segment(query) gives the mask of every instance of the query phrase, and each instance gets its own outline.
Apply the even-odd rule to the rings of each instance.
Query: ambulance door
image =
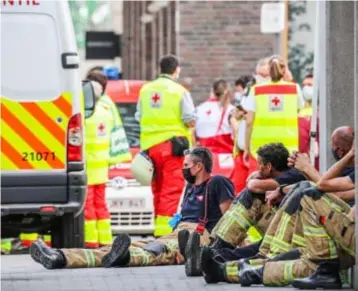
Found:
[[[1,1],[1,152],[2,204],[11,203],[65,203],[68,199],[68,179],[69,165],[74,161],[77,165],[77,170],[83,170],[83,155],[80,101],[81,91],[81,83],[79,78],[77,50],[71,17],[67,1]]]

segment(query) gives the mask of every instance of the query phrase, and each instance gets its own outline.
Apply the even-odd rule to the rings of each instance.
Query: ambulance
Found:
[[[93,90],[90,82],[81,82],[79,72],[79,62],[72,19],[67,1],[5,1],[1,2],[1,219],[2,237],[16,237],[21,233],[30,233],[51,234],[53,247],[84,247],[84,223],[83,210],[86,193],[86,176],[84,154],[84,117],[93,114],[95,104]]]

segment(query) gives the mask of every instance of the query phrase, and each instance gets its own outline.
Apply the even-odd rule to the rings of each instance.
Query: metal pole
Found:
[[[313,165],[315,164],[315,148],[317,137],[317,120],[318,110],[317,112],[318,106],[319,83],[320,55],[320,39],[319,35],[320,27],[320,16],[322,13],[319,8],[320,8],[319,0],[316,3],[316,16],[315,31],[314,35],[315,39],[314,58],[314,66],[313,70],[314,80],[314,84],[313,88],[314,90],[314,94],[312,102],[312,111],[313,111],[311,119],[311,128],[310,133],[311,131],[310,146],[310,158]]]
[[[320,167],[320,171],[323,172],[327,170],[328,141],[327,134],[327,92],[327,79],[326,72],[327,66],[326,62],[327,56],[327,39],[329,36],[327,32],[327,24],[326,20],[328,11],[326,1],[317,1],[317,8],[319,9],[320,13],[318,29],[319,29],[319,33],[316,34],[319,39],[319,51],[315,51],[315,56],[319,58],[319,64],[320,66],[317,70],[318,74],[313,78],[319,78],[318,91],[320,95],[319,104],[319,114],[320,116],[319,121],[320,141],[319,145],[320,159],[319,163]]]

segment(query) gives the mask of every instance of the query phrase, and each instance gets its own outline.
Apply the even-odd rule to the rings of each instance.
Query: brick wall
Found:
[[[258,59],[273,53],[273,40],[271,35],[263,35],[260,31],[260,17],[261,3],[253,1],[198,2],[184,1],[180,3],[180,24],[179,43],[180,57],[182,69],[182,76],[191,79],[191,85],[193,97],[197,103],[208,97],[212,83],[215,78],[221,77],[231,81],[234,85],[234,81],[243,74],[251,74],[255,66]]]
[[[222,77],[232,82],[244,74],[251,74],[256,64],[257,60],[273,53],[273,37],[269,35],[263,35],[260,31],[260,12],[262,3],[253,1],[197,1],[182,1],[178,2],[172,1],[169,6],[156,13],[153,21],[144,25],[140,23],[140,17],[146,10],[151,1],[124,1],[123,6],[123,76],[127,79],[144,79],[149,80],[155,77],[159,58],[161,54],[173,53],[179,56],[182,68],[181,80],[189,84],[196,104],[207,98],[214,78]],[[180,14],[179,21],[179,30],[177,35],[175,28],[175,12],[177,8]]]

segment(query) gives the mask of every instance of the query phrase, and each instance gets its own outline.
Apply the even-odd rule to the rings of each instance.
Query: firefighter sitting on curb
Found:
[[[215,239],[210,247],[214,249],[229,248],[233,249],[242,245],[247,235],[247,231],[250,227],[255,226],[264,235],[275,213],[275,209],[268,207],[265,203],[265,191],[274,190],[281,185],[293,184],[307,179],[304,175],[294,169],[290,169],[287,165],[287,160],[289,156],[288,150],[280,143],[272,143],[262,146],[258,151],[259,171],[253,173],[249,178],[248,185],[234,201],[232,205],[216,226],[211,235]],[[200,260],[200,247],[197,242],[196,234],[191,234],[187,245],[186,255],[187,259],[186,264],[191,264],[192,256]],[[200,262],[197,261],[196,268],[186,273],[189,276],[201,276]],[[187,265],[186,270],[189,270]]]
[[[330,169],[319,181],[316,188],[311,188],[303,192],[299,199],[292,200],[289,206],[292,212],[299,211],[306,244],[305,253],[300,257],[277,261],[267,262],[264,267],[243,269],[239,275],[241,285],[246,286],[254,284],[263,284],[267,286],[282,286],[290,284],[297,288],[306,289],[322,288],[327,289],[338,289],[342,287],[339,271],[350,268],[354,265],[355,251],[355,234],[354,209],[334,195],[328,192],[354,191],[355,173],[351,172],[348,176],[338,177],[345,167],[354,163],[355,152],[353,146],[351,151],[335,164]]]
[[[205,148],[194,148],[193,150],[185,152],[185,157],[183,165],[183,175],[188,182],[182,204],[181,217],[177,222],[178,224],[173,233],[154,240],[150,240],[135,242],[131,243],[130,237],[126,234],[119,234],[114,241],[112,247],[105,247],[96,250],[82,249],[65,249],[57,250],[49,248],[42,241],[38,241],[31,245],[30,253],[33,259],[48,269],[69,268],[104,267],[166,265],[179,264],[183,262],[183,256],[181,256],[178,247],[178,234],[180,230],[185,229],[201,233],[201,244],[209,244],[209,234],[219,220],[230,206],[234,196],[234,189],[233,185],[227,178],[220,176],[211,176],[212,165],[213,161],[211,152]],[[188,232],[180,232],[179,241],[187,241]]]
[[[268,262],[298,259],[303,252],[306,245],[306,241],[304,237],[304,229],[300,220],[300,215],[292,208],[292,204],[299,202],[305,189],[309,189],[310,185],[304,185],[305,182],[301,182],[299,186],[294,186],[293,190],[284,197],[286,201],[276,214],[270,225],[262,243],[242,248],[236,248],[235,250],[225,249],[218,251],[213,251],[206,247],[204,248],[202,256],[202,266],[206,283],[214,283],[222,281],[233,283],[245,282],[248,279],[241,275],[247,269],[264,265]],[[352,145],[354,137],[353,129],[348,127],[341,127],[336,129],[332,135],[332,152],[336,152],[338,148],[339,153],[335,154],[338,158],[348,155],[349,149]],[[318,187],[328,190],[333,189],[329,183],[323,184],[323,180],[312,164],[311,166],[307,154],[300,154],[289,158],[289,163],[300,170],[306,168],[306,173],[310,173],[312,182],[319,182]],[[330,199],[337,207],[346,208],[346,204],[337,197],[341,197],[347,201],[354,201],[354,188],[347,191],[343,190],[330,195]],[[343,181],[349,181],[352,179],[346,177],[354,176],[354,163],[346,163],[341,174]],[[267,271],[268,276],[281,276],[283,275],[273,274]],[[278,196],[274,193],[270,195],[273,200]],[[247,258],[244,264],[238,260]],[[282,189],[286,193],[288,186]],[[268,246],[266,241],[271,241]],[[266,198],[270,201],[270,196]],[[279,284],[277,280],[275,284]]]

